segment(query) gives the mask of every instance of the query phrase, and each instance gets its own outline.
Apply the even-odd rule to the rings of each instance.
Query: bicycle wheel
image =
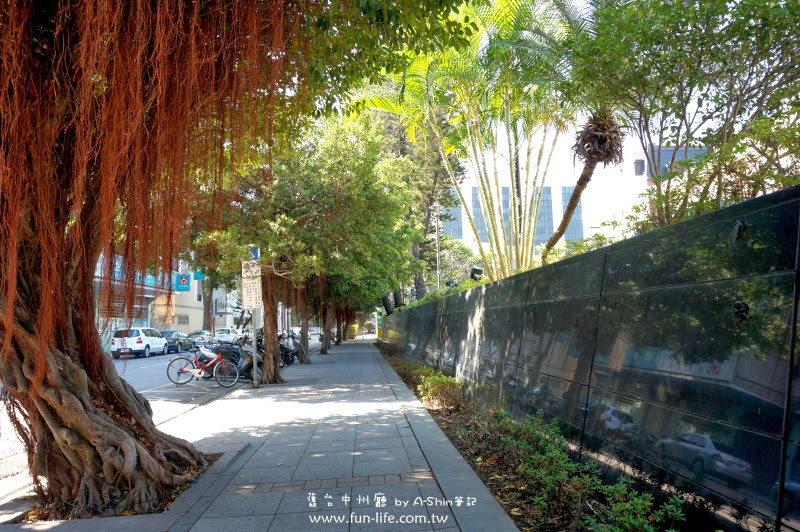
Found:
[[[170,381],[178,385],[187,383],[192,380],[193,375],[189,370],[195,369],[194,361],[186,357],[177,357],[169,361],[167,368],[167,376]]]
[[[219,385],[226,387],[233,386],[238,381],[239,375],[238,366],[231,361],[223,359],[215,364],[213,375]]]

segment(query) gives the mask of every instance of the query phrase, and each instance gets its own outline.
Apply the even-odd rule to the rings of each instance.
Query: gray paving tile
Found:
[[[411,466],[413,471],[427,471],[431,470],[429,463],[423,458],[414,458],[409,460]]]
[[[311,440],[312,434],[298,434],[296,435],[274,435],[270,436],[266,439],[266,443],[273,445],[298,444],[307,444]]]
[[[312,442],[327,441],[352,440],[355,439],[356,433],[356,425],[329,425],[325,426],[319,426],[315,432],[311,440]]]
[[[205,518],[201,519],[191,528],[191,532],[218,532],[230,530],[234,530],[238,532],[260,532],[268,529],[273,519],[273,515],[259,515],[257,516],[221,517],[219,518]]]
[[[295,471],[292,480],[309,480],[320,479],[341,478],[352,477],[353,466],[352,461],[345,464],[328,463],[309,466],[298,466]]]
[[[306,452],[337,451],[352,451],[355,447],[355,439],[346,439],[348,440],[324,441],[311,441],[306,448]]]
[[[230,482],[230,484],[254,484],[290,481],[297,466],[287,466],[285,467],[263,467],[240,469],[236,475]]]
[[[202,496],[197,499],[180,518],[175,524],[184,524],[193,525],[208,508],[214,500],[214,497],[206,496]]]
[[[403,446],[403,442],[401,438],[370,438],[366,439],[356,440],[356,450],[373,449],[395,448]]]
[[[430,523],[433,529],[436,530],[446,529],[452,527],[457,524],[456,518],[448,506],[432,506],[427,507],[428,514],[430,519]]]
[[[458,525],[463,532],[484,532],[487,530],[502,532],[511,532],[520,530],[514,524],[512,520],[505,514],[501,515],[495,514],[475,514],[465,518],[457,518]]]
[[[355,452],[354,457],[354,462],[365,462],[386,461],[390,461],[398,459],[407,459],[406,449],[402,447],[394,447],[396,448],[374,449],[363,449]]]
[[[394,474],[409,473],[413,472],[413,468],[407,459],[398,459],[389,461],[371,462],[359,462],[354,464],[353,472],[354,476],[365,475],[381,475]]]
[[[379,493],[386,497],[386,505],[391,507],[414,508],[414,503],[421,495],[420,491],[417,485],[412,483],[391,485],[354,487],[351,494],[353,508],[363,508],[368,507],[377,509],[375,498]],[[425,508],[422,506],[417,506],[417,508]]]
[[[361,431],[357,433],[357,439],[380,438],[400,438],[401,436],[399,431],[395,427],[390,429],[370,430]]]
[[[302,466],[309,466],[317,464],[341,464],[352,463],[354,460],[354,451],[324,451],[307,453],[302,456],[299,465]]]
[[[349,510],[351,507],[351,488],[318,488],[292,492],[287,492],[281,502],[277,510],[277,514],[286,513],[297,513],[322,511]]]
[[[269,441],[262,444],[254,454],[253,457],[269,457],[286,455],[291,454],[302,454],[309,444],[305,442],[295,443],[285,443],[281,444],[277,443],[270,443]]]
[[[284,494],[280,492],[264,493],[232,494],[224,493],[217,497],[201,518],[223,517],[258,516],[270,516],[274,514]]]
[[[293,532],[316,531],[322,530],[343,531],[348,531],[350,526],[348,523],[349,515],[349,511],[325,511],[322,512],[288,513],[282,514],[277,514],[271,523],[270,531],[285,532],[289,531]],[[319,522],[312,522],[312,519],[317,519]],[[332,520],[338,520],[341,522],[335,522]]]
[[[264,456],[254,455],[244,466],[244,468],[267,467],[285,467],[298,465],[303,455],[301,454],[278,454],[280,455],[268,456]]]
[[[235,475],[231,473],[218,476],[216,480],[204,491],[203,495],[209,497],[214,497],[222,493],[227,486],[235,477]]]
[[[357,508],[352,510],[351,518],[350,531],[356,532],[391,531],[419,531],[430,530],[427,513],[424,508],[404,508],[387,506],[386,508]],[[411,519],[418,520],[418,522],[408,522],[400,523],[401,518],[407,520]],[[492,530],[490,527],[484,530]]]

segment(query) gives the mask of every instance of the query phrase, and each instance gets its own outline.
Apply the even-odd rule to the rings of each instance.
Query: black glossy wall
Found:
[[[795,355],[800,187],[754,200],[582,255],[389,316],[383,336],[406,358],[421,359],[468,382],[515,415],[542,410],[564,422],[565,434],[588,457],[614,456],[653,470],[661,470],[669,481],[740,504],[771,521],[775,519],[783,492],[784,529],[797,529],[800,506],[800,376]]]

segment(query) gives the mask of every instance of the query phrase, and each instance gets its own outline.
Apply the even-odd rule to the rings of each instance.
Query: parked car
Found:
[[[98,332],[98,334],[102,348],[107,354],[111,354],[111,340],[115,331],[113,330],[103,330]]]
[[[131,329],[120,329],[115,331],[111,340],[111,353],[113,358],[117,359],[121,356],[126,355],[134,355],[137,357],[148,357],[152,354],[167,354],[168,350],[167,340],[159,332],[154,329],[148,328],[133,328]]]
[[[207,330],[198,330],[189,334],[188,337],[192,339],[194,347],[200,346],[204,346],[208,345],[211,341],[212,337],[211,331]]]
[[[594,422],[595,426],[602,431],[614,433],[619,432],[631,431],[636,429],[634,418],[630,414],[609,405],[602,403],[596,403],[588,407],[587,412],[587,422],[591,423]]]
[[[555,404],[559,402],[559,398],[552,394],[547,386],[537,386],[527,390],[521,399],[521,406],[528,412],[533,413],[540,409],[549,412]]]
[[[733,449],[707,436],[696,433],[685,433],[674,437],[660,440],[657,445],[662,460],[669,460],[686,465],[694,473],[696,480],[701,480],[706,473],[727,481],[730,487],[735,488],[741,485],[749,485],[752,480],[752,468],[751,464],[732,455]]]
[[[194,342],[187,334],[180,331],[162,331],[161,334],[167,339],[168,347],[168,352],[174,352],[179,353],[185,350],[190,350],[194,348]]]
[[[228,343],[232,343],[240,338],[242,335],[238,330],[231,328],[224,328],[220,329],[218,328],[212,338],[217,342]]]

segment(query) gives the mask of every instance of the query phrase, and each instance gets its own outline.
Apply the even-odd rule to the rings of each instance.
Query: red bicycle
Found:
[[[214,378],[220,386],[229,387],[235,385],[239,378],[238,365],[231,360],[223,358],[221,353],[214,353],[200,346],[199,350],[210,359],[205,365],[196,351],[193,359],[186,356],[177,357],[170,360],[167,366],[167,375],[170,381],[178,385],[188,383],[194,378]]]

